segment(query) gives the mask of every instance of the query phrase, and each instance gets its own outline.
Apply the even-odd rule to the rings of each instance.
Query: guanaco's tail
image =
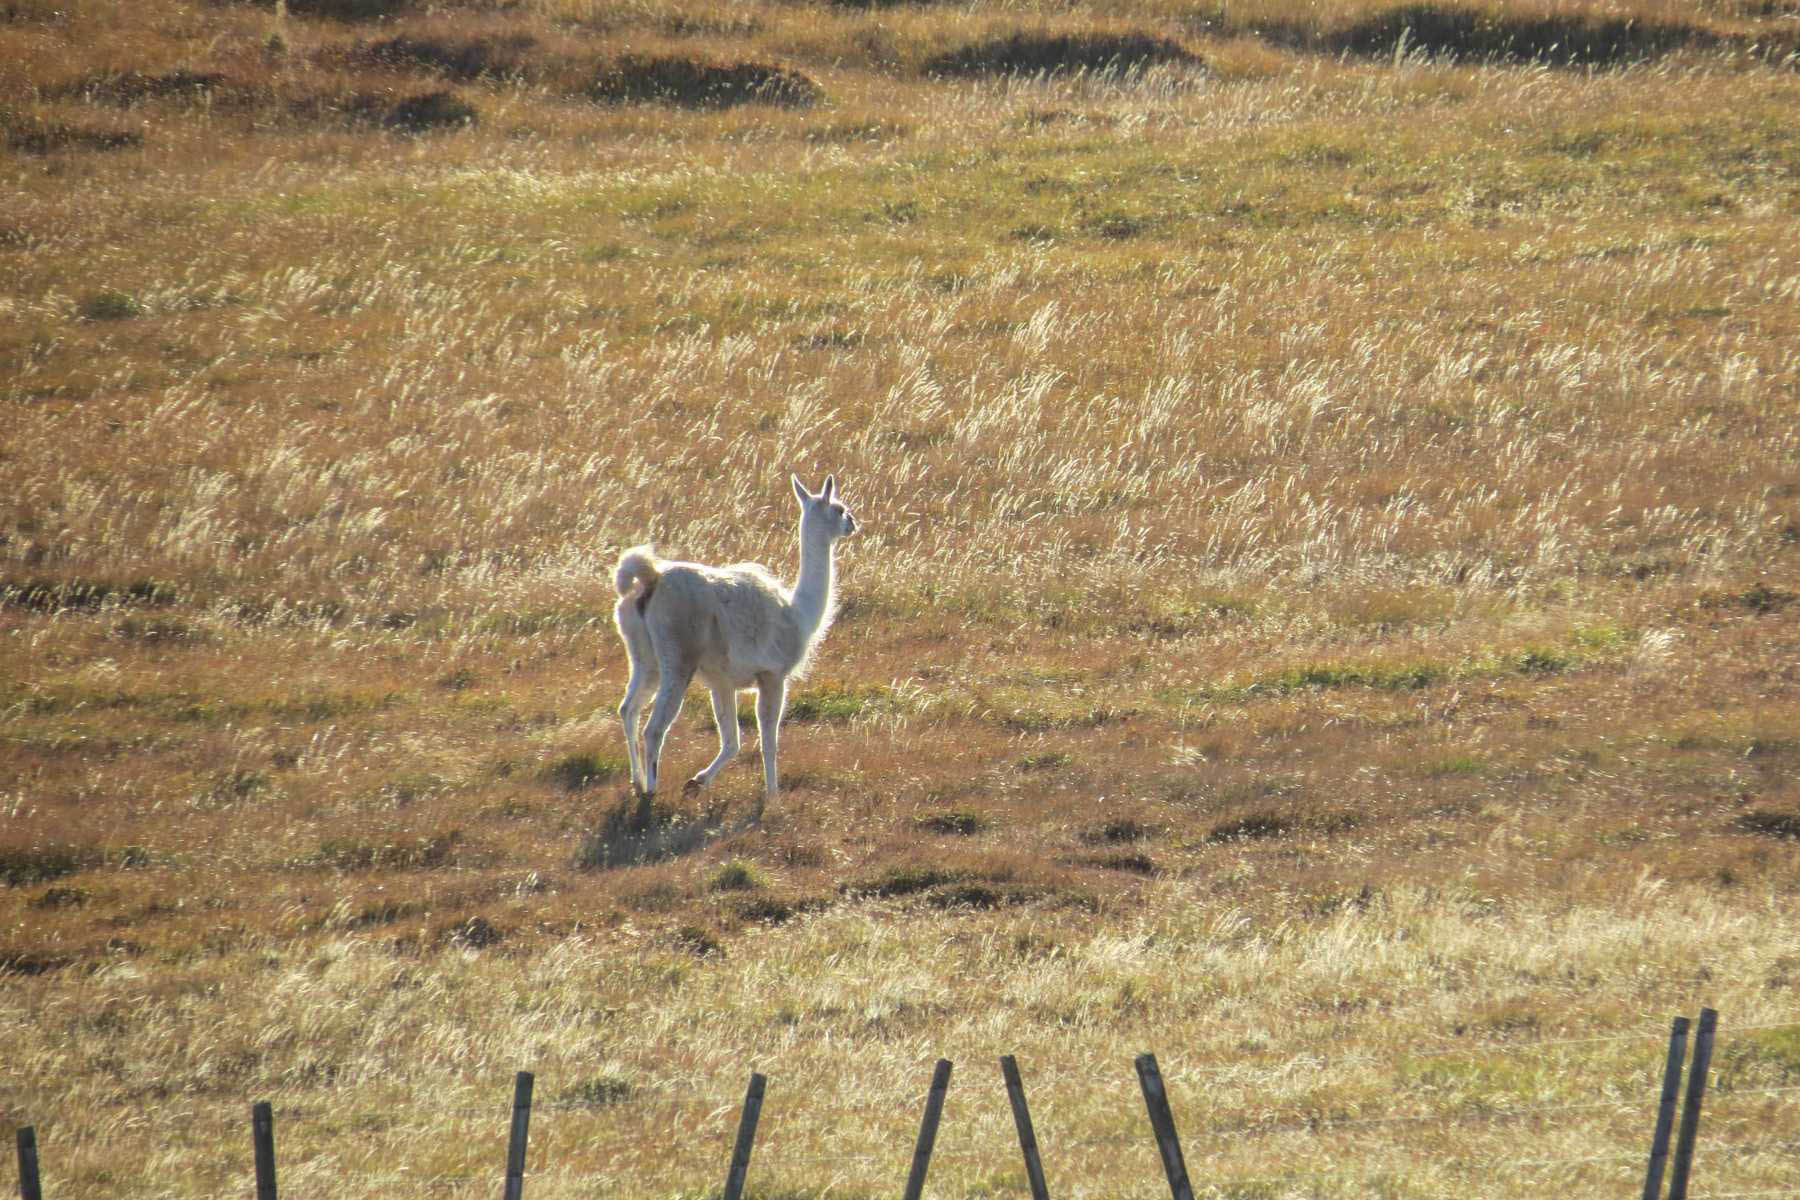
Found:
[[[620,596],[630,596],[635,590],[637,594],[637,608],[642,612],[660,578],[660,562],[650,545],[646,544],[628,549],[620,558],[615,573],[615,586]]]

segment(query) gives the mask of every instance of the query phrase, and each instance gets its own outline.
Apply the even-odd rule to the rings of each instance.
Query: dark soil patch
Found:
[[[644,57],[627,55],[607,65],[587,90],[589,98],[606,103],[660,103],[699,109],[717,109],[755,103],[794,108],[810,107],[824,99],[823,88],[804,74],[784,68],[753,62],[716,64],[678,56]]]
[[[1170,39],[1143,33],[1111,34],[1057,34],[1018,33],[977,42],[930,59],[923,66],[927,76],[1043,75],[1083,71],[1099,74],[1127,74],[1158,65],[1203,66],[1203,60]]]

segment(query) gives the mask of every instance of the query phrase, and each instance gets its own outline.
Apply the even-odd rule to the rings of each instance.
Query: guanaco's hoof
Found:
[[[683,788],[684,794],[691,794],[699,791],[704,784],[704,780],[697,776],[689,779],[685,784]]]

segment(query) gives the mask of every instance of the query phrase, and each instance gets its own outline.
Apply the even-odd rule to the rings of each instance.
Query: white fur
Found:
[[[821,493],[809,493],[796,477],[791,481],[801,508],[799,575],[791,591],[759,564],[739,564],[721,567],[660,559],[648,544],[625,551],[617,565],[615,621],[629,656],[630,676],[620,708],[633,784],[644,795],[655,793],[662,742],[696,674],[709,688],[721,746],[715,759],[686,784],[690,789],[706,785],[740,749],[735,693],[755,686],[765,785],[765,802],[777,795],[777,741],[788,679],[801,673],[832,620],[833,546],[857,527],[854,518],[835,496],[835,478],[827,476]],[[641,733],[638,725],[645,700],[652,687],[656,698]]]

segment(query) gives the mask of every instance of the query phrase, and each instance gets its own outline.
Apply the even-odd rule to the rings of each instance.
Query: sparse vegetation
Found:
[[[1800,147],[1792,3],[1173,4],[403,0],[11,0],[0,11],[0,1043],[0,1131],[35,1122],[52,1191],[66,1200],[241,1194],[245,1104],[276,1100],[285,1187],[412,1197],[490,1194],[512,1071],[538,1073],[532,1196],[695,1197],[716,1186],[747,1070],[770,1075],[770,1114],[751,1185],[768,1196],[891,1192],[933,1058],[960,1064],[930,1186],[948,1197],[1021,1189],[1004,1100],[975,1064],[1018,1054],[1058,1188],[1149,1198],[1162,1186],[1129,1084],[1131,1055],[1156,1049],[1209,1186],[1223,1196],[1632,1194],[1669,1015],[1712,1003],[1724,1016],[1696,1195],[1790,1187],[1799,984],[1800,473]],[[792,562],[785,475],[839,472],[863,528],[838,564],[842,608],[816,672],[792,688],[779,798],[760,819],[754,746],[697,798],[630,796],[615,714],[626,667],[610,628],[612,562],[638,541],[695,560]],[[707,706],[695,697],[665,761],[675,781],[705,762]]]

